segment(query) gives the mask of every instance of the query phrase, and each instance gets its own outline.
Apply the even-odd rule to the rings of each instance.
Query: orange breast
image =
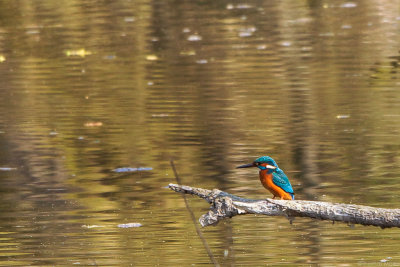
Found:
[[[267,170],[261,170],[259,173],[261,184],[267,189],[275,196],[273,197],[278,197],[281,199],[291,200],[292,199],[289,193],[286,192],[281,188],[274,184],[272,180],[273,178],[272,174],[267,174]]]

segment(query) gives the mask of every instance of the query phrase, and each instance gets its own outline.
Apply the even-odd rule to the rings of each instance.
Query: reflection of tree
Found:
[[[309,1],[307,7],[297,3],[266,2],[262,4],[241,5],[210,2],[183,2],[160,1],[133,3],[126,1],[95,1],[84,4],[79,1],[18,1],[2,1],[0,5],[0,55],[4,54],[7,61],[0,63],[0,124],[5,130],[0,159],[4,162],[20,166],[19,175],[2,183],[5,189],[0,195],[11,203],[36,208],[46,202],[57,204],[57,215],[82,216],[82,206],[95,215],[88,223],[97,224],[101,213],[111,221],[128,217],[135,211],[130,204],[165,211],[179,205],[179,197],[163,203],[160,187],[168,178],[170,156],[175,157],[186,183],[226,189],[248,183],[247,177],[232,174],[229,163],[271,152],[287,170],[300,170],[292,175],[293,182],[299,182],[298,195],[305,198],[319,197],[320,185],[329,196],[344,199],[359,188],[380,185],[387,167],[400,165],[396,152],[398,148],[396,106],[390,99],[396,99],[397,93],[391,89],[398,81],[398,46],[393,25],[398,11],[397,3],[388,1],[380,4],[378,13],[375,1],[358,3],[357,8],[347,8]],[[109,170],[124,165],[152,166],[155,172],[121,177],[110,175]],[[309,232],[311,261],[317,262],[320,243],[318,237],[320,229],[312,223],[303,226],[299,231]],[[226,249],[233,251],[232,225],[228,223],[214,236],[222,245],[218,245],[220,252]],[[357,192],[355,196],[372,202],[381,197],[381,188],[367,195]],[[65,51],[82,48],[92,53],[82,57],[67,57]],[[60,204],[65,200],[80,203],[76,209]],[[102,127],[85,127],[87,121],[102,122]],[[162,222],[150,214],[139,214],[150,221]],[[201,35],[201,41],[188,41],[190,35]],[[177,224],[179,229],[190,230],[192,225]],[[376,178],[353,181],[356,175]],[[145,248],[155,245],[159,239],[153,238]],[[395,185],[395,179],[386,179],[387,186]],[[347,119],[336,119],[341,113],[351,116]],[[62,189],[68,193],[59,193],[47,189]],[[132,247],[141,245],[140,241],[131,241]],[[344,191],[338,184],[347,184]],[[39,199],[34,200],[28,197],[38,195]],[[383,137],[379,135],[390,132],[390,136]]]

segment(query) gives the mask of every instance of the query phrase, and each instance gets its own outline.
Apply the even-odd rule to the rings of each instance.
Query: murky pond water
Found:
[[[78,265],[117,266],[175,266],[210,265],[210,260],[198,237],[180,195],[164,187],[175,180],[169,162],[173,157],[184,184],[207,188],[218,188],[247,198],[263,198],[271,196],[259,183],[256,170],[235,170],[235,166],[249,162],[262,155],[271,155],[291,179],[297,199],[317,200],[360,204],[391,208],[400,207],[400,84],[399,65],[400,15],[398,1],[244,1],[71,1],[17,1],[3,0],[0,4],[0,266],[65,266]],[[382,264],[400,265],[400,230],[358,226],[350,227],[345,224],[296,219],[291,226],[287,219],[258,216],[239,216],[202,230],[218,262],[224,266],[302,265],[341,266],[372,266]],[[207,202],[189,197],[191,206],[198,217],[208,209]],[[125,173],[115,169],[127,167],[137,168]]]

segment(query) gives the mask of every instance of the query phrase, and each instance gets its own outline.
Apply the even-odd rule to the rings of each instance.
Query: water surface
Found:
[[[397,1],[379,2],[373,1],[339,2],[258,1],[236,2],[192,1],[178,3],[174,1],[17,1],[3,0],[0,11],[0,266],[63,266],[80,265],[115,266],[174,266],[207,265],[211,263],[198,237],[180,195],[165,189],[166,184],[175,182],[169,161],[173,158],[184,183],[193,186],[219,189],[248,198],[265,198],[271,196],[259,183],[256,170],[236,170],[235,166],[249,162],[262,155],[271,155],[290,178],[298,199],[353,203],[391,208],[399,208],[400,146],[399,6]],[[290,225],[287,219],[248,215],[236,217],[202,230],[218,262],[224,266],[302,265],[341,266],[392,264],[400,265],[399,229],[385,229],[297,219]],[[201,200],[188,198],[197,217],[206,212],[208,204]],[[130,172],[114,172],[119,168],[132,168]]]

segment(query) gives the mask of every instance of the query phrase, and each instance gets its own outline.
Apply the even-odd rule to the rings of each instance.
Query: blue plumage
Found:
[[[289,180],[285,173],[279,168],[276,168],[272,174],[273,176],[273,183],[281,188],[286,192],[290,193],[292,197],[293,200],[294,198],[294,192]]]
[[[272,169],[268,172],[272,172],[273,178],[273,183],[281,188],[286,192],[291,194],[293,200],[294,198],[294,192],[289,180],[285,173],[278,166],[278,165],[271,157],[267,156],[262,156],[255,160],[255,162],[260,163],[266,163],[275,167],[277,168],[273,170]],[[267,169],[259,164],[258,168],[263,169]]]
[[[258,158],[254,161],[257,163],[266,163],[273,166],[278,167],[277,163],[270,157],[268,156],[263,156]]]
[[[236,168],[243,168],[256,167],[260,169],[259,176],[260,174],[260,180],[264,187],[269,190],[274,194],[274,197],[278,196],[282,199],[289,200],[291,199],[294,200],[294,192],[288,178],[284,172],[279,168],[277,163],[269,156],[264,156],[257,158],[254,162],[247,164],[241,165]]]

